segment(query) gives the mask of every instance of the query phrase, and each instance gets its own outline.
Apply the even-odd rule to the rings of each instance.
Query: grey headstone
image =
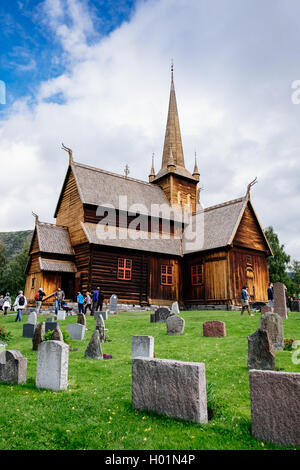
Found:
[[[286,288],[284,284],[280,282],[276,282],[273,287],[274,297],[274,312],[278,313],[283,319],[287,319],[288,317],[287,313],[286,296]]]
[[[285,446],[300,446],[300,373],[249,370],[251,408],[251,419],[252,435],[264,442],[271,442]]]
[[[179,306],[177,301],[173,303],[171,307],[171,314],[176,315],[178,315],[180,312]]]
[[[295,300],[291,302],[291,311],[294,312],[300,312],[300,302],[299,300]]]
[[[66,312],[63,310],[59,310],[57,313],[57,319],[58,321],[62,321],[65,320],[66,316]]]
[[[101,311],[100,313],[103,319],[106,320],[108,319],[108,310],[104,310],[106,311]]]
[[[101,317],[101,312],[99,311],[94,311],[94,316],[93,314],[94,317],[95,322],[99,317],[100,315]]]
[[[97,318],[96,325],[96,330],[98,330],[100,339],[100,341],[102,344],[105,340],[105,326],[104,321],[101,315]]]
[[[117,312],[118,301],[118,297],[114,294],[110,297],[109,309],[109,313],[113,313]]]
[[[45,332],[45,323],[43,322],[39,322],[41,323],[38,323],[35,329],[34,334],[32,340],[33,345],[32,349],[34,350],[38,350],[38,347],[39,345],[43,340]]]
[[[166,322],[167,330],[167,334],[170,335],[182,335],[184,332],[185,323],[184,319],[176,315],[171,315],[171,316],[167,318]]]
[[[23,357],[19,351],[15,350],[5,350],[0,353],[0,382],[15,384],[18,384],[26,382],[27,372],[27,358]]]
[[[53,317],[49,317],[46,319],[46,323],[54,322],[54,318]]]
[[[64,342],[63,335],[58,325],[54,330],[52,334],[52,338],[50,338],[54,341],[59,341]]]
[[[25,324],[23,324],[23,337],[28,338],[33,338],[34,332],[36,327],[35,324],[27,323]]]
[[[43,342],[39,345],[38,354],[36,376],[36,387],[48,389],[55,391],[67,390],[69,349],[68,345],[62,342],[53,340]]]
[[[132,360],[132,405],[134,409],[141,410],[151,411],[165,415],[169,417],[183,419],[203,424],[208,422],[206,388],[205,367],[204,363],[197,363],[158,359],[143,358],[139,357]]]
[[[273,370],[275,365],[275,361],[274,350],[273,345],[266,330],[258,329],[255,333],[248,337],[248,369]]]
[[[49,331],[50,330],[54,331],[58,326],[59,328],[59,323],[57,322],[53,322],[55,321],[50,322],[46,321],[45,324],[45,332]]]
[[[172,315],[170,310],[168,308],[164,307],[160,307],[153,313],[155,314],[151,314],[150,318],[150,322],[166,322],[167,318]]]
[[[268,312],[261,316],[259,328],[267,331],[270,339],[275,349],[282,350],[284,346],[283,324],[282,319],[277,313]]]
[[[37,315],[35,311],[34,311],[30,313],[27,320],[27,324],[31,324],[36,325],[37,323]]]
[[[99,332],[96,328],[92,336],[87,348],[85,352],[85,358],[98,359],[103,359],[103,355],[100,342],[100,337]]]
[[[261,315],[263,315],[268,312],[272,312],[272,308],[268,305],[265,305],[261,307]]]
[[[154,356],[154,339],[152,336],[140,335],[134,335],[136,336],[132,336],[131,348],[132,352],[132,358],[138,357],[142,357],[153,358]]]
[[[84,314],[80,313],[77,316],[77,323],[86,326],[86,316]]]
[[[74,324],[68,324],[66,328],[69,333],[71,338],[75,340],[82,340],[84,339],[86,327],[83,325],[76,323]]]

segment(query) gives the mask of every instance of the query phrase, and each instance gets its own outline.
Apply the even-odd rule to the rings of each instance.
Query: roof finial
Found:
[[[152,154],[152,165],[149,176],[149,182],[152,182],[155,177],[154,161],[154,151]]]
[[[197,155],[195,150],[195,161],[193,173],[193,177],[199,181],[200,179],[200,174],[198,169],[197,160]]]
[[[39,221],[39,216],[32,211],[32,214],[35,218],[35,225],[36,223],[36,226]]]
[[[171,81],[173,81],[174,66],[173,57],[171,60]]]
[[[70,164],[73,163],[73,158],[72,151],[71,149],[67,147],[62,143],[62,149],[68,152],[69,156],[69,162]]]
[[[130,173],[130,171],[128,165],[129,164],[126,164],[124,172],[125,173],[125,177],[127,178],[129,173]]]
[[[257,183],[257,177],[255,177],[255,179],[248,184],[247,188],[246,197],[250,197],[250,190],[253,185]]]

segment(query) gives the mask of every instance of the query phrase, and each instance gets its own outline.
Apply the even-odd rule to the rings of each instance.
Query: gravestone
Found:
[[[43,322],[39,322],[41,323],[38,323],[35,329],[34,334],[32,339],[33,345],[32,349],[34,350],[38,350],[38,347],[39,345],[43,340],[45,332],[45,323]]]
[[[272,312],[272,308],[268,305],[265,305],[261,307],[261,315],[263,315],[268,312]]]
[[[287,313],[286,296],[286,288],[284,284],[280,282],[276,282],[273,287],[274,295],[274,312],[278,313],[283,319],[287,319],[288,317]]]
[[[55,391],[65,390],[67,389],[69,349],[68,345],[62,342],[52,340],[43,342],[39,345],[38,352],[36,376],[36,388],[43,388]]]
[[[104,321],[101,315],[97,318],[96,325],[96,330],[99,332],[100,342],[101,343],[105,342],[105,326]]]
[[[25,383],[27,375],[27,358],[23,357],[19,351],[15,350],[5,350],[0,353],[0,382],[5,383],[16,384]]]
[[[295,300],[291,302],[291,311],[294,312],[300,312],[300,302],[299,300]]]
[[[65,320],[66,316],[66,312],[63,310],[59,310],[57,313],[57,321],[61,321]]]
[[[46,323],[54,322],[54,318],[53,317],[49,317],[46,319]]]
[[[154,313],[150,315],[150,322],[166,322],[167,318],[172,315],[170,310],[168,308],[164,307],[159,307]]]
[[[86,316],[84,314],[80,313],[77,316],[77,323],[82,325],[86,326]]]
[[[274,348],[267,331],[260,329],[258,329],[255,333],[248,337],[248,369],[273,370],[275,365]]]
[[[103,359],[103,355],[100,342],[100,336],[99,332],[96,328],[92,335],[91,339],[85,352],[85,358],[96,359]]]
[[[100,314],[102,315],[103,319],[104,320],[108,320],[108,310],[104,310],[106,311],[101,311]]]
[[[54,331],[58,326],[59,328],[59,323],[57,322],[52,321],[50,322],[46,321],[45,324],[45,332],[50,331],[48,330]]]
[[[51,339],[54,341],[59,341],[64,342],[63,335],[58,325],[53,331]]]
[[[205,364],[152,358],[143,358],[140,357],[132,359],[132,405],[134,409],[141,410],[150,411],[165,415],[172,418],[182,419],[203,424],[208,423],[205,369]]]
[[[96,320],[100,317],[98,316],[102,316],[101,313],[103,312],[98,311],[94,311],[94,315],[93,315],[95,320]]]
[[[74,340],[82,340],[84,339],[86,327],[83,325],[76,323],[74,324],[68,324],[66,328],[69,333],[71,338]]]
[[[28,338],[33,338],[34,333],[36,326],[35,324],[25,323],[27,324],[23,324],[23,337]]]
[[[300,373],[250,370],[249,373],[251,408],[251,428],[253,436],[264,442],[272,442],[284,446],[300,446],[300,407],[299,403],[300,391]]]
[[[185,323],[184,319],[176,315],[171,315],[166,319],[167,333],[169,335],[181,335],[184,333],[184,329]]]
[[[37,315],[35,311],[34,311],[30,313],[27,320],[27,324],[31,324],[36,325],[37,323]]]
[[[180,312],[178,303],[177,301],[173,303],[171,307],[171,314],[174,315],[178,315]]]
[[[220,321],[210,321],[203,323],[203,336],[210,337],[226,337],[226,326],[224,322]]]
[[[109,313],[114,314],[112,313],[117,313],[118,298],[117,295],[113,294],[110,298],[109,309]]]
[[[259,328],[267,331],[274,348],[278,350],[283,350],[284,344],[283,325],[282,318],[276,313],[268,312],[261,316]]]
[[[154,356],[154,337],[150,336],[142,335],[136,335],[132,336],[131,348],[132,352],[132,358],[138,357],[142,357],[153,358]]]

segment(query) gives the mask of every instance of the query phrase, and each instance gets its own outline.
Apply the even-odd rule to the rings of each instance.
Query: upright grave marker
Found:
[[[45,323],[43,322],[39,322],[41,323],[38,323],[35,329],[34,334],[32,340],[33,345],[32,349],[34,350],[38,350],[38,347],[39,345],[43,340],[45,333]]]
[[[267,331],[260,329],[258,329],[255,333],[248,337],[248,369],[274,370],[275,364],[274,348]]]
[[[142,335],[136,335],[132,336],[131,348],[132,352],[132,358],[138,357],[142,357],[153,358],[154,356],[154,337],[150,336]]]
[[[109,309],[109,313],[113,314],[116,313],[117,313],[118,299],[117,295],[113,294],[110,298]]]
[[[43,342],[39,345],[38,352],[36,379],[36,388],[44,388],[55,391],[67,390],[69,349],[68,345],[62,342],[50,340]]]
[[[172,315],[173,315],[168,307],[160,307],[152,314],[150,314],[150,321],[151,323],[162,322],[166,322],[167,318]]]
[[[5,350],[0,353],[0,382],[14,384],[26,383],[27,371],[27,358],[23,357],[19,351],[15,350]]]
[[[283,330],[283,324],[282,319],[277,313],[267,312],[261,316],[259,328],[267,331],[274,348],[279,350],[283,350],[284,345]]]
[[[74,324],[68,324],[66,328],[69,333],[71,338],[75,340],[82,340],[84,339],[86,327],[83,325],[76,323]]]
[[[273,311],[279,314],[283,319],[287,319],[288,317],[287,313],[286,296],[286,288],[284,284],[280,282],[276,282],[273,287],[274,293],[274,306]]]
[[[176,315],[172,315],[167,318],[166,322],[167,332],[168,335],[181,335],[184,333],[185,321],[184,319]]]
[[[210,337],[226,337],[226,326],[224,322],[220,321],[210,321],[203,323],[203,336]]]
[[[37,322],[37,316],[36,312],[31,312],[29,316],[26,324],[23,324],[23,337],[29,338],[33,338],[33,337]]]
[[[91,339],[85,352],[85,358],[96,359],[103,359],[103,355],[101,346],[100,341],[100,337],[99,332],[96,328],[92,335]]]

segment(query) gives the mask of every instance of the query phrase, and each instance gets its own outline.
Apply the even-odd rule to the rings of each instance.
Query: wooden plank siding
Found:
[[[91,248],[89,243],[85,243],[83,244],[74,246],[75,256],[75,263],[77,268],[77,272],[75,275],[75,296],[79,290],[84,294],[90,289],[91,279]]]
[[[259,225],[255,216],[248,203],[248,206],[246,207],[240,223],[234,238],[233,245],[237,247],[242,247],[265,252],[267,253],[269,251],[262,234]]]
[[[155,255],[150,257],[150,290],[149,303],[160,305],[164,305],[169,304],[177,300],[182,304],[183,294],[183,290],[181,270],[181,260],[179,259]],[[172,266],[173,270],[173,285],[161,285],[161,265],[168,265]]]

